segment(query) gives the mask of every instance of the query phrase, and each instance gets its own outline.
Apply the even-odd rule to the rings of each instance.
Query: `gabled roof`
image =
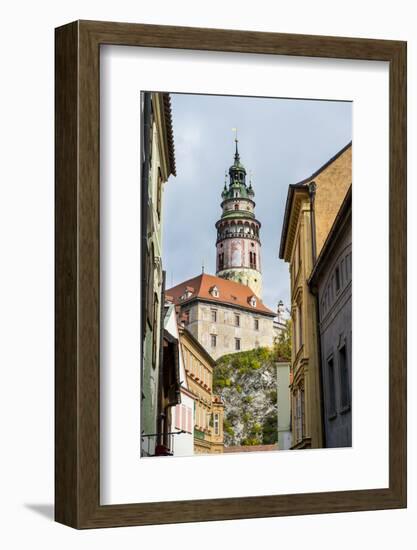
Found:
[[[248,286],[232,281],[211,275],[207,274],[201,274],[172,288],[166,290],[166,297],[171,297],[176,305],[183,305],[198,299],[206,301],[235,307],[270,316],[276,316],[276,313],[265,306],[259,297],[255,296],[253,292]],[[254,295],[256,298],[256,306],[250,306],[250,300]],[[213,295],[213,289],[215,286],[218,291],[218,296]],[[188,297],[186,297],[186,291],[188,291]]]
[[[284,216],[280,243],[279,258],[284,260],[284,255],[290,218],[290,217],[295,190],[308,192],[308,184],[344,153],[348,149],[352,146],[352,142],[350,142],[340,150],[309,177],[297,183],[289,185]]]
[[[200,353],[200,354],[204,356],[211,367],[214,368],[216,363],[214,359],[196,338],[192,334],[185,326],[178,325],[178,329],[180,337],[182,336],[189,339],[193,345]]]

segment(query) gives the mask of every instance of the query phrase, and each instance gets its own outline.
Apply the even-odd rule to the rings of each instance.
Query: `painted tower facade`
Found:
[[[261,252],[260,231],[261,224],[255,217],[254,208],[255,210],[254,193],[251,182],[247,185],[246,180],[247,176],[245,168],[241,163],[238,148],[238,140],[236,139],[236,148],[233,165],[229,168],[229,184],[225,181],[221,202],[222,214],[216,224],[217,234],[216,249],[217,253],[216,264],[216,276],[237,282],[248,286],[260,299],[262,296]]]

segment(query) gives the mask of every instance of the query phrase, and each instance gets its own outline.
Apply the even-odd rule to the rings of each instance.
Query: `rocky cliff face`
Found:
[[[259,348],[254,350],[227,355],[220,358],[214,370],[213,388],[215,393],[221,397],[225,405],[224,435],[226,446],[270,444],[277,442],[277,380],[274,362],[275,353],[267,348]]]

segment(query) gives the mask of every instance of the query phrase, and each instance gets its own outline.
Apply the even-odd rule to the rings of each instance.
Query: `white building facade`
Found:
[[[187,378],[185,368],[182,348],[179,344],[179,363],[180,385],[180,392],[181,402],[175,406],[172,416],[171,427],[172,441],[171,448],[173,456],[190,456],[194,454],[194,411],[194,398],[188,388]],[[165,317],[165,329],[176,339],[180,342],[176,315],[174,305],[169,304]]]

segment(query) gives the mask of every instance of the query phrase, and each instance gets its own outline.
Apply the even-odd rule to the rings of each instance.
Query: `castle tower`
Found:
[[[216,249],[217,253],[216,264],[216,276],[231,280],[249,286],[256,296],[262,298],[261,249],[259,234],[261,224],[255,217],[254,211],[255,205],[252,183],[246,184],[246,171],[240,160],[238,149],[238,141],[236,137],[236,148],[233,165],[229,168],[229,186],[226,180],[222,194],[222,215],[216,224],[217,234]]]

